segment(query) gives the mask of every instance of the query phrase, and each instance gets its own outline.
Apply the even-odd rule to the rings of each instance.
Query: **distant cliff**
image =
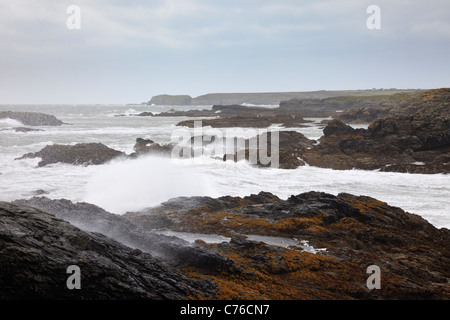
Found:
[[[403,92],[410,92],[416,90],[403,90],[393,89],[381,90],[372,89],[370,90],[356,90],[328,91],[324,90],[303,92],[274,92],[252,93],[212,93],[203,95],[193,98],[188,95],[159,95],[152,97],[148,104],[165,105],[225,105],[240,104],[269,105],[278,105],[282,101],[287,101],[293,99],[322,99],[343,96],[364,96],[387,95]]]
[[[152,97],[148,104],[163,105],[191,105],[192,99],[192,97],[188,95],[172,95],[162,94],[164,95],[159,95]]]

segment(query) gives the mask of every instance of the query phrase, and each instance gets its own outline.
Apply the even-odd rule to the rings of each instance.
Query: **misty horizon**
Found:
[[[450,86],[450,70],[447,54],[450,50],[450,2],[442,0],[424,2],[343,0],[338,3],[328,0],[301,2],[292,0],[276,1],[215,1],[187,0],[145,1],[137,0],[122,2],[77,0],[76,4],[71,1],[38,1],[17,0],[1,2],[0,7],[0,40],[2,44],[0,55],[0,104],[118,104],[141,103],[159,94],[199,96],[210,93],[297,92],[324,90],[350,90],[378,88],[441,88]],[[374,4],[379,7],[379,26],[369,29],[372,15],[368,9]],[[76,16],[71,9],[74,4],[79,10]]]
[[[188,96],[194,99],[197,98],[210,95],[222,95],[245,94],[261,94],[306,93],[327,92],[366,91],[380,91],[384,92],[395,91],[422,91],[436,89],[441,89],[439,88],[369,88],[365,89],[360,88],[356,89],[322,89],[306,91],[272,91],[250,92],[210,92],[197,95],[192,95],[188,93],[167,93],[165,92],[152,95],[147,98],[141,99],[143,101],[138,101],[139,99],[130,100],[129,102],[116,102],[112,101],[96,102],[89,102],[77,103],[66,101],[48,103],[44,102],[34,103],[2,103],[0,100],[0,106],[11,105],[11,106],[32,105],[103,105],[137,105],[150,104],[151,98],[159,96]]]

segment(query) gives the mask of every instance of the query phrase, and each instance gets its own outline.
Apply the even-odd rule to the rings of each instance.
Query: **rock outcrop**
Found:
[[[4,299],[22,298],[69,299],[254,299],[439,299],[450,299],[450,230],[443,228],[439,230],[420,217],[369,197],[346,194],[333,195],[319,192],[310,192],[294,195],[285,200],[265,191],[245,197],[184,197],[172,199],[156,207],[120,216],[112,215],[91,204],[36,198],[9,203],[0,202],[0,297]],[[67,290],[66,283],[69,276],[66,270],[71,264],[81,268],[81,290]],[[380,289],[367,287],[368,266],[377,266],[381,272]],[[186,234],[199,239],[189,244],[176,237],[157,234],[162,230]],[[208,243],[201,240],[203,234],[224,236],[226,241]]]
[[[55,117],[56,116],[41,113],[29,112],[4,111],[0,111],[0,119],[10,118],[11,119],[16,120],[27,126],[60,126],[65,123],[60,120]]]
[[[172,300],[211,296],[214,288],[208,282],[200,283],[192,280],[148,254],[141,251],[127,247],[100,234],[85,232],[68,223],[40,210],[22,205],[0,202],[0,299],[94,299],[98,300],[109,299],[168,299]],[[70,290],[67,285],[68,279],[73,271],[68,270],[69,266],[77,266],[80,271],[80,290],[74,289]]]
[[[387,115],[391,109],[391,108],[358,107],[354,108],[347,109],[341,113],[338,117],[340,120],[347,124],[368,124],[374,121]]]
[[[294,169],[305,164],[301,157],[306,150],[313,148],[315,141],[308,139],[301,133],[294,131],[281,131],[277,133],[278,139],[278,144],[274,144],[273,147],[278,148],[276,156],[271,149],[272,147],[272,132],[264,133],[254,137],[258,147],[257,149],[251,149],[249,139],[244,141],[245,149],[231,154],[226,154],[222,157],[224,161],[231,160],[236,161],[245,160],[250,161],[250,163],[259,167],[273,167],[276,160],[279,164],[274,166],[283,169]],[[265,149],[261,148],[262,144],[266,144]],[[273,158],[271,157],[277,157],[278,159]]]
[[[231,105],[215,105],[210,109],[166,112],[154,115],[158,117],[209,117],[201,120],[203,126],[210,126],[216,128],[241,127],[265,128],[275,124],[280,124],[286,127],[297,127],[312,121],[304,120],[302,116],[297,112],[288,111],[277,108],[259,107],[255,106]],[[177,126],[194,127],[194,121],[200,120],[185,120],[178,123]]]
[[[280,168],[294,168],[298,167],[300,159],[312,166],[342,170],[356,169],[390,171],[417,173],[450,173],[450,89],[432,90],[403,98],[399,104],[391,108],[387,115],[371,123],[368,129],[355,129],[338,119],[329,121],[323,131],[324,135],[316,143],[307,139],[292,131],[283,132],[284,141],[280,141]],[[285,148],[286,141],[292,141],[289,148]],[[302,142],[296,147],[295,140]]]
[[[133,222],[118,215],[110,213],[99,207],[88,203],[73,203],[66,199],[54,200],[44,197],[36,197],[26,200],[25,199],[14,201],[15,204],[30,206],[54,215],[58,218],[68,222],[84,231],[91,232],[100,233],[112,239],[120,242],[131,248],[143,251],[168,263],[176,265],[194,265],[200,268],[224,267],[230,264],[228,260],[208,250],[191,245],[187,242],[176,237],[164,236],[162,234],[143,229]]]
[[[207,118],[202,120],[204,126],[208,126],[221,128],[226,127],[246,127],[265,128],[275,124],[287,127],[298,127],[311,121],[304,120],[305,117],[328,117],[339,118],[348,123],[369,123],[387,114],[397,104],[404,102],[414,95],[411,93],[399,93],[394,95],[356,96],[344,96],[332,97],[321,99],[296,98],[285,101],[281,101],[278,108],[273,108],[233,104],[227,105],[214,105],[211,109],[168,112],[164,112],[154,116],[163,117],[176,117],[180,116],[189,117],[214,117],[214,119]],[[194,120],[186,120],[177,124],[181,126],[193,127]]]
[[[150,154],[161,156],[170,156],[173,148],[173,144],[161,144],[157,143],[150,139],[137,138],[134,147],[134,152],[130,156],[131,158],[135,158],[139,156]]]
[[[125,217],[148,229],[163,228],[177,232],[192,232],[202,234],[219,234],[232,240],[213,244],[198,240],[197,245],[210,249],[232,260],[236,266],[231,273],[229,269],[202,271],[192,267],[182,269],[197,280],[211,279],[219,286],[215,299],[444,299],[450,298],[450,231],[446,229],[437,229],[420,217],[369,197],[346,194],[333,195],[319,192],[310,192],[292,196],[285,201],[270,193],[262,192],[248,197],[222,197],[215,199],[207,197],[182,198],[174,199],[158,207],[142,211],[138,214],[128,213]],[[367,267],[377,265],[381,271],[381,290],[370,290],[367,286]],[[287,245],[270,243],[283,240],[298,243]]]
[[[96,165],[103,164],[118,157],[125,156],[123,152],[112,149],[100,143],[80,143],[82,144],[70,145],[62,145],[56,144],[47,146],[38,152],[26,154],[15,160],[19,160],[29,158],[41,158],[41,160],[38,164],[39,168],[51,164],[58,163],[62,163],[78,165]]]
[[[356,130],[338,120],[331,121],[324,130],[324,136],[319,140],[320,144],[316,147],[304,153],[303,158],[311,165],[341,169],[357,168],[361,169],[423,173],[449,173],[450,166],[450,89],[442,89],[438,90],[431,90],[417,95],[392,109],[387,116],[372,122],[367,130],[361,129]]]

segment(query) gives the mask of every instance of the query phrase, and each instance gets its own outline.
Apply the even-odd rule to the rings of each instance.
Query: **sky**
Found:
[[[104,104],[142,103],[159,94],[187,94],[193,97],[209,93],[234,92],[277,92],[387,88],[431,88],[450,87],[450,1],[446,0],[338,0],[142,0],[0,0],[0,104]],[[379,6],[379,20],[372,20],[373,11],[367,12],[369,5]],[[367,28],[368,20],[379,22],[380,29]],[[67,9],[73,5],[79,7],[79,15]]]

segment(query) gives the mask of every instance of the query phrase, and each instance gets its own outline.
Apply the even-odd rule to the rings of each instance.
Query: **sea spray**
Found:
[[[186,167],[182,162],[155,156],[148,156],[132,160],[113,161],[109,164],[101,166],[87,181],[85,201],[99,206],[108,211],[119,214],[123,214],[129,211],[136,211],[157,205],[169,199],[181,196],[192,196],[217,195],[212,184],[202,172],[196,167]]]
[[[24,126],[21,122],[10,118],[2,118],[4,119],[0,119],[0,129],[7,128],[12,128],[17,127]]]
[[[255,168],[244,161],[225,161],[202,157],[174,162],[170,159],[155,159],[161,165],[176,182],[171,185],[162,178],[164,174],[154,168],[144,169],[156,171],[153,175],[147,171],[140,172],[147,177],[141,184],[132,184],[131,178],[114,171],[114,167],[121,167],[116,163],[88,167],[58,164],[37,168],[38,159],[13,160],[26,153],[38,151],[47,145],[100,142],[111,148],[131,153],[137,137],[147,138],[162,144],[169,143],[178,122],[189,118],[167,117],[139,117],[135,116],[111,117],[106,115],[127,113],[131,106],[104,105],[100,106],[44,105],[28,105],[29,112],[42,112],[54,115],[70,125],[58,127],[46,127],[42,132],[18,133],[13,130],[4,130],[0,139],[0,200],[7,201],[33,197],[38,189],[48,192],[44,196],[54,199],[68,199],[75,202],[94,200],[99,206],[117,203],[123,207],[118,212],[132,211],[169,200],[172,195],[246,196],[263,191],[271,192],[284,199],[294,194],[311,191],[324,191],[335,195],[341,192],[370,196],[421,216],[437,227],[450,227],[450,175],[438,174],[427,175],[354,170],[342,171],[312,167],[303,167],[293,170]],[[309,138],[318,139],[322,134],[321,118],[307,118],[314,121],[306,127],[279,129],[299,131]],[[165,112],[171,110],[205,109],[205,106],[144,106],[132,106],[136,111]],[[114,198],[124,192],[131,193],[129,203]],[[128,160],[123,166],[133,168],[138,160]],[[10,106],[0,106],[1,111],[10,110]],[[182,179],[181,172],[194,178]],[[97,190],[94,186],[94,182],[104,188]],[[141,194],[149,196],[145,201],[141,199]],[[155,190],[142,189],[141,185]],[[101,175],[106,176],[102,182]],[[154,181],[156,175],[160,177]]]

